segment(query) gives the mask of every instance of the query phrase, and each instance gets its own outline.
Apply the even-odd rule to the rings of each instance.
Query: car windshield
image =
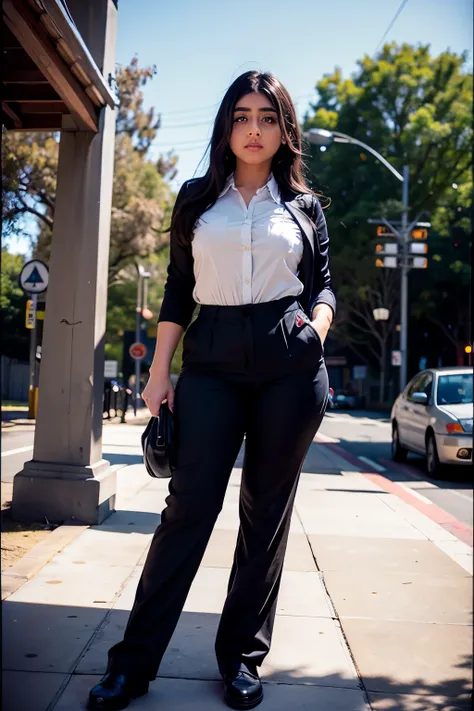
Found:
[[[459,374],[443,375],[438,378],[437,397],[437,404],[444,405],[471,403],[473,402],[473,374],[465,373],[467,374]]]

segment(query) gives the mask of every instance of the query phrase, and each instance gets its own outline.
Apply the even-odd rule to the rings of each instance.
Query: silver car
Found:
[[[409,450],[425,455],[427,470],[431,476],[439,475],[443,465],[472,465],[473,390],[473,372],[471,367],[443,367],[423,370],[413,377],[394,402],[391,413],[392,431],[392,460],[400,462],[405,461]]]

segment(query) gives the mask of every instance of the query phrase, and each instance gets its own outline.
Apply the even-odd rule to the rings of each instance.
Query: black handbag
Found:
[[[158,417],[151,417],[141,438],[145,466],[149,475],[154,478],[170,478],[175,468],[175,445],[174,441],[175,431],[173,415],[166,402],[161,404]]]

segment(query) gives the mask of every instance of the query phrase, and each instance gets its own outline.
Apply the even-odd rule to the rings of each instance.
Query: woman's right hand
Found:
[[[160,407],[163,401],[167,400],[169,408],[173,413],[174,405],[174,389],[169,375],[165,375],[151,374],[142,395],[142,397],[152,416],[158,416]]]

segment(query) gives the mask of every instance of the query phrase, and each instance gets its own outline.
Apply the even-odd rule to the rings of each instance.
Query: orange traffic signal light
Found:
[[[415,239],[419,239],[423,240],[427,239],[428,235],[428,230],[425,228],[418,228],[412,230],[412,238]]]
[[[387,225],[377,225],[377,230],[376,232],[377,236],[393,236],[392,232]]]
[[[471,345],[466,345],[464,350],[465,350],[466,353],[469,354],[472,352],[472,348]]]

